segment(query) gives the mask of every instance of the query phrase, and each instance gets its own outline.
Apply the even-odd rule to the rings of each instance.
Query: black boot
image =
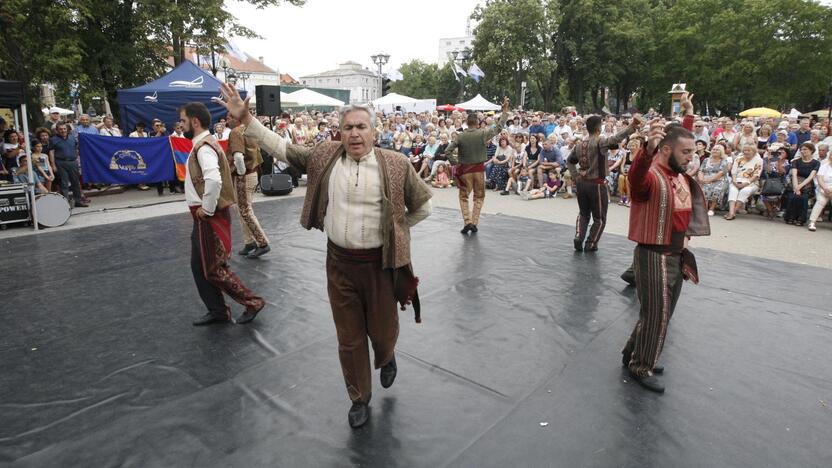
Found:
[[[193,326],[203,326],[207,325],[216,324],[228,323],[232,320],[226,315],[220,315],[209,312],[197,319],[192,322]]]
[[[257,247],[256,243],[249,243],[251,244],[246,244],[243,249],[238,252],[239,255],[246,256],[257,248]]]
[[[394,356],[389,363],[382,367],[380,373],[380,381],[383,388],[389,388],[393,384],[397,374],[397,366],[396,361]]]
[[[472,225],[467,223],[461,231],[460,230],[461,234],[467,234],[471,231],[472,227]]]
[[[653,375],[641,377],[631,371],[630,372],[631,377],[644,388],[650,391],[658,393],[665,393],[665,388],[659,381],[657,377]]]
[[[369,407],[367,402],[355,401],[349,411],[348,416],[349,427],[356,428],[363,426],[369,420]]]
[[[573,243],[575,251],[579,252],[583,251],[583,242],[581,238],[575,237],[573,241]]]
[[[258,247],[247,255],[248,260],[249,259],[255,259],[267,253],[271,250],[269,245],[267,244],[261,247]]]
[[[471,229],[470,229],[472,233],[476,233],[478,232],[478,228],[477,225],[471,224]]]

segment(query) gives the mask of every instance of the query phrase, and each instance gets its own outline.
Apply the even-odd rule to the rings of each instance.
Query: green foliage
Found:
[[[219,49],[230,36],[257,37],[256,33],[243,25],[226,9],[224,0],[50,0],[0,0],[0,39],[4,45],[0,50],[0,77],[25,82],[29,89],[27,99],[32,120],[36,123],[41,121],[38,84],[51,83],[63,94],[57,98],[61,103],[71,84],[79,85],[82,101],[94,95],[105,96],[115,105],[116,90],[136,86],[159,76],[168,65],[169,57],[177,64],[184,60],[185,44],[198,43],[202,52]],[[281,0],[244,0],[260,8],[279,5]],[[303,5],[306,0],[282,0],[295,5]]]
[[[635,104],[642,108],[653,107],[665,111],[669,109],[668,91],[673,83],[684,82],[695,92],[698,107],[733,112],[755,106],[808,108],[824,106],[830,79],[827,72],[832,65],[832,9],[813,1],[799,0],[490,0],[473,12],[472,18],[479,20],[474,43],[474,60],[487,75],[481,86],[492,94],[505,93],[517,101],[520,81],[526,81],[532,91],[532,107],[558,110],[562,105],[573,104],[586,112],[603,106],[606,92],[615,105],[611,110],[622,112]]]
[[[450,63],[440,69],[436,64],[427,64],[417,59],[402,65],[399,70],[402,75],[403,79],[392,83],[390,91],[418,99],[437,99],[437,104],[455,103],[459,94],[459,83],[456,78]]]

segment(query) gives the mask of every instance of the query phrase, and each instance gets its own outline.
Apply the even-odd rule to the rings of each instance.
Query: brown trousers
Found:
[[[463,181],[459,185],[459,196],[460,208],[466,225],[471,224],[478,225],[481,209],[483,205],[485,196],[485,179],[484,172],[479,171],[464,174],[458,177]],[[472,191],[474,200],[473,210],[469,210],[469,195]]]
[[[384,366],[392,359],[399,332],[398,311],[394,294],[392,270],[382,268],[381,249],[354,251],[340,248],[329,242],[326,266],[328,282],[328,293],[337,333],[339,358],[349,398],[353,401],[369,402],[372,390],[368,338],[372,343],[374,354],[374,365],[376,369]]]
[[[676,254],[666,254],[650,250],[642,246],[636,246],[634,253],[633,265],[636,281],[636,289],[640,304],[639,319],[623,351],[625,355],[630,354],[629,370],[640,376],[652,375],[652,371],[659,359],[665,340],[668,325],[680,295],[684,278],[681,267],[681,256]]]
[[[237,206],[241,220],[241,226],[245,244],[256,243],[259,248],[269,244],[268,239],[258,220],[253,211],[252,202],[258,181],[258,174],[255,172],[241,176],[235,176],[233,180],[236,189],[237,201]]]

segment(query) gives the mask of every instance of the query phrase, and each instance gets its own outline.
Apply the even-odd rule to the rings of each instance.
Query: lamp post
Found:
[[[225,75],[225,81],[229,84],[233,86],[236,86],[236,84],[238,77],[237,73],[235,69],[230,67],[226,67],[225,69],[224,67]]]
[[[455,76],[456,74],[456,68],[458,67],[465,71],[468,60],[471,58],[471,53],[470,49],[466,48],[461,50],[454,50],[449,52],[449,56],[454,64],[455,66]],[[464,91],[464,76],[460,77],[458,75],[458,80],[460,83],[460,87],[459,96],[456,102],[462,102]]]
[[[382,81],[383,77],[382,70],[383,65],[387,64],[391,55],[380,52],[371,56],[374,63],[378,66],[379,86],[379,92],[378,96],[383,96]]]
[[[246,91],[246,81],[251,77],[251,73],[242,71],[237,71],[236,74],[239,79],[242,80],[243,84],[242,89]]]

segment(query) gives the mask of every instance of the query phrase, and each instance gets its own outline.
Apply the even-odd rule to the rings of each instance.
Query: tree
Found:
[[[436,64],[427,64],[417,59],[402,65],[399,69],[403,79],[392,83],[391,90],[396,93],[419,99],[428,99],[436,97],[438,84],[439,69]]]

